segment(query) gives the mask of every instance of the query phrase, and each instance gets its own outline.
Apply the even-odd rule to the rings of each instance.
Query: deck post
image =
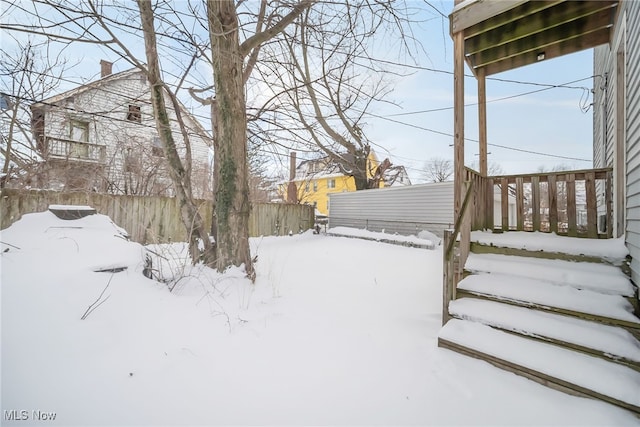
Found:
[[[448,310],[449,303],[453,298],[453,288],[455,281],[454,277],[455,273],[454,269],[455,249],[452,254],[447,254],[446,248],[449,247],[453,238],[453,230],[449,229],[445,229],[443,237],[443,262],[443,276],[442,319],[442,325],[445,325],[451,317]]]
[[[454,46],[454,218],[458,217],[464,197],[463,189],[465,178],[464,145],[464,33],[461,31],[453,34]],[[456,0],[455,3],[460,3],[461,0]]]
[[[605,200],[606,222],[606,234],[608,238],[612,238],[614,234],[613,229],[614,229],[613,216],[612,199],[613,201],[612,191],[613,173],[610,171],[606,173],[605,184]],[[623,230],[624,221],[621,223],[616,223],[616,237],[621,237]]]
[[[587,207],[587,236],[590,238],[598,238],[597,221],[597,196],[595,182],[595,173],[591,171],[585,173],[585,184]]]

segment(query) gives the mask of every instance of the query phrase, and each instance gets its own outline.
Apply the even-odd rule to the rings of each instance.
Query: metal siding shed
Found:
[[[331,194],[329,200],[329,227],[335,227],[342,226],[368,229],[374,231],[396,232],[400,234],[413,234],[422,230],[428,230],[442,237],[443,230],[452,226],[453,222],[453,182],[424,184],[401,187],[396,187]]]

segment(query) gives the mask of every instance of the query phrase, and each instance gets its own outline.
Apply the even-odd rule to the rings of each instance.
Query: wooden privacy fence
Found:
[[[488,177],[483,177],[471,169],[467,169],[467,181],[471,182],[473,194],[472,211],[472,229],[492,229],[551,232],[574,237],[612,237],[613,229],[612,218],[612,168],[596,169]]]
[[[180,219],[179,204],[177,198],[102,194],[98,193],[3,189],[0,195],[0,229],[5,229],[18,220],[25,214],[46,211],[49,205],[55,204],[64,205],[87,205],[96,209],[98,213],[109,216],[115,223],[126,230],[130,235],[132,240],[143,244],[187,241],[187,233]],[[253,206],[250,218],[249,236],[272,235],[287,235],[290,229],[295,233],[309,229],[314,226],[314,210],[312,206],[285,204],[258,204]],[[209,230],[211,226],[213,206],[211,201],[199,200],[195,202]]]
[[[249,232],[250,236],[272,235],[279,236],[286,235],[290,233],[295,234],[313,228],[315,221],[315,209],[309,205],[274,203],[266,203],[264,204],[254,204],[249,219]]]

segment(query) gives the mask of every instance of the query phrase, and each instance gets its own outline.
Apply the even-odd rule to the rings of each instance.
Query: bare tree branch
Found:
[[[306,9],[312,6],[315,2],[315,0],[305,0],[292,7],[292,10],[273,26],[261,32],[255,34],[243,42],[240,47],[240,54],[244,57],[253,49],[276,36],[283,31],[288,26]]]

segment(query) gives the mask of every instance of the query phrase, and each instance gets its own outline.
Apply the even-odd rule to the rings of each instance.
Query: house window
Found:
[[[76,120],[71,120],[70,125],[70,138],[72,141],[85,142],[89,141],[88,135],[89,131],[89,123],[84,121]]]
[[[314,181],[313,184],[313,190],[315,193],[318,189],[318,185],[317,181]]]
[[[327,186],[329,189],[333,189],[337,186],[336,185],[335,179],[331,179],[329,180],[328,181]]]
[[[162,145],[159,137],[154,137],[152,140],[152,154],[156,156],[164,156],[164,153]]]
[[[309,182],[306,182],[305,185],[305,193],[308,192],[309,192]]]
[[[124,168],[125,172],[135,173],[140,171],[141,158],[139,152],[135,151],[131,148],[127,148],[126,154],[124,160]]]
[[[134,122],[141,123],[141,107],[136,105],[129,105],[128,109],[127,118],[128,121],[132,121]]]

